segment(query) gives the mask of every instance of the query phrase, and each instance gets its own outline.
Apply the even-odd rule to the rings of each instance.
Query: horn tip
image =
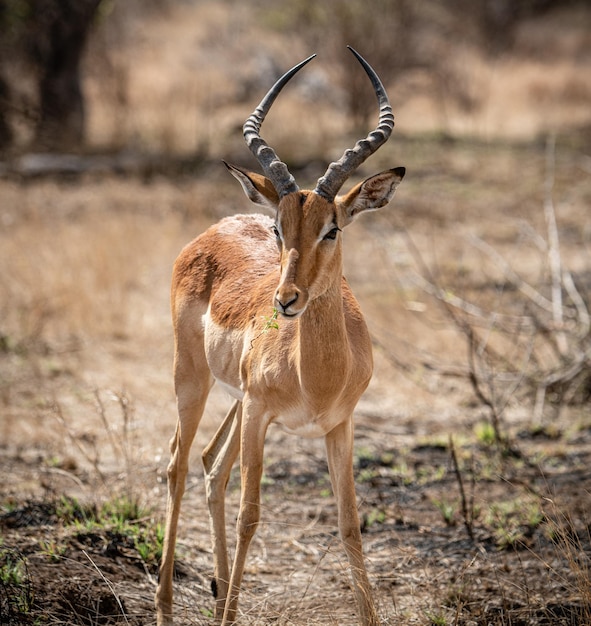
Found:
[[[362,58],[362,57],[359,52],[356,51],[351,45],[347,45],[347,47],[358,59]]]

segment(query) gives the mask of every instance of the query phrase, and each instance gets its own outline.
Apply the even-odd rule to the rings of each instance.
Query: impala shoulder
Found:
[[[269,242],[274,242],[272,231],[273,221],[270,217],[259,214],[237,214],[223,219],[209,229],[213,235],[234,241],[238,244],[246,245],[259,244]]]
[[[217,274],[222,278],[232,275],[238,275],[245,278],[250,275],[258,276],[267,274],[279,265],[279,255],[274,236],[272,232],[273,221],[266,216],[256,214],[254,215],[236,215],[223,219],[211,228],[211,234],[204,243],[210,257],[214,262]]]
[[[233,274],[245,276],[251,273],[258,275],[265,272],[261,268],[273,269],[278,263],[278,255],[274,237],[271,230],[274,221],[264,215],[235,215],[223,219],[212,226],[184,247],[175,262],[173,272],[173,292],[180,290],[188,295],[207,297],[215,281]]]

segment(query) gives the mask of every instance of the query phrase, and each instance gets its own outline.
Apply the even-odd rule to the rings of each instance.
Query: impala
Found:
[[[281,89],[313,56],[295,66],[276,82],[243,126],[246,143],[262,167],[265,176],[226,164],[251,201],[274,211],[274,220],[262,215],[236,215],[220,221],[183,248],[173,267],[171,301],[175,341],[174,376],[178,415],[168,470],[168,495],[165,540],[155,603],[159,625],[172,624],[172,580],[176,534],[190,451],[211,386],[217,381],[234,399],[234,403],[202,456],[214,558],[215,617],[225,625],[235,623],[247,551],[260,519],[260,494],[265,436],[270,423],[280,423],[287,431],[306,437],[325,437],[331,483],[337,502],[340,535],[349,560],[360,624],[374,626],[380,623],[364,563],[353,472],[353,411],[373,372],[371,340],[358,303],[342,275],[342,229],[364,211],[382,208],[390,201],[406,170],[401,167],[384,171],[361,182],[344,196],[336,196],[347,178],[389,138],[395,122],[385,89],[376,73],[358,53],[351,49],[371,80],[380,108],[378,127],[330,166],[313,191],[300,190],[286,166],[259,135],[261,125]],[[241,493],[235,552],[231,570],[227,551],[224,500],[230,470],[240,455]]]

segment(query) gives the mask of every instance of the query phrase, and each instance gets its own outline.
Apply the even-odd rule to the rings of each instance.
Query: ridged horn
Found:
[[[261,138],[259,133],[262,123],[276,98],[283,88],[296,73],[317,55],[314,54],[292,68],[281,77],[268,92],[255,110],[244,123],[243,130],[244,137],[247,145],[262,167],[265,174],[271,181],[280,198],[291,192],[298,191],[298,187],[293,176],[289,172],[286,164],[281,161],[273,149]]]
[[[358,141],[353,149],[347,149],[339,161],[330,164],[324,176],[319,179],[314,192],[332,202],[347,178],[373,153],[389,139],[394,126],[394,118],[388,97],[381,81],[375,71],[359,53],[350,46],[348,46],[365,70],[371,81],[378,101],[380,113],[377,127],[365,139]]]

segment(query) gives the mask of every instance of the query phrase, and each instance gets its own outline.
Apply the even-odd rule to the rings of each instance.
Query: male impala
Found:
[[[261,215],[237,215],[222,220],[185,247],[174,265],[171,300],[175,339],[174,375],[179,417],[171,446],[171,459],[168,469],[169,490],[165,540],[156,599],[158,625],[172,624],[172,580],[176,531],[188,467],[189,452],[213,381],[220,383],[236,400],[202,457],[214,555],[215,617],[225,625],[236,621],[239,594],[248,548],[260,518],[260,488],[266,430],[273,421],[296,435],[325,438],[331,480],[337,503],[340,534],[349,560],[361,624],[375,626],[379,621],[363,559],[353,472],[353,411],[372,374],[371,342],[360,308],[342,275],[342,230],[361,212],[383,207],[390,201],[406,170],[397,167],[370,177],[343,196],[336,196],[348,176],[389,138],[395,122],[383,84],[368,63],[351,48],[371,80],[381,109],[377,128],[331,165],[312,191],[300,191],[286,166],[259,135],[261,124],[281,89],[313,56],[291,69],[274,85],[244,125],[245,141],[263,168],[265,177],[227,164],[251,201],[274,210],[274,220]],[[235,555],[230,571],[226,539],[224,496],[231,469],[240,452],[241,496]],[[278,329],[267,328],[275,310],[278,316]]]

